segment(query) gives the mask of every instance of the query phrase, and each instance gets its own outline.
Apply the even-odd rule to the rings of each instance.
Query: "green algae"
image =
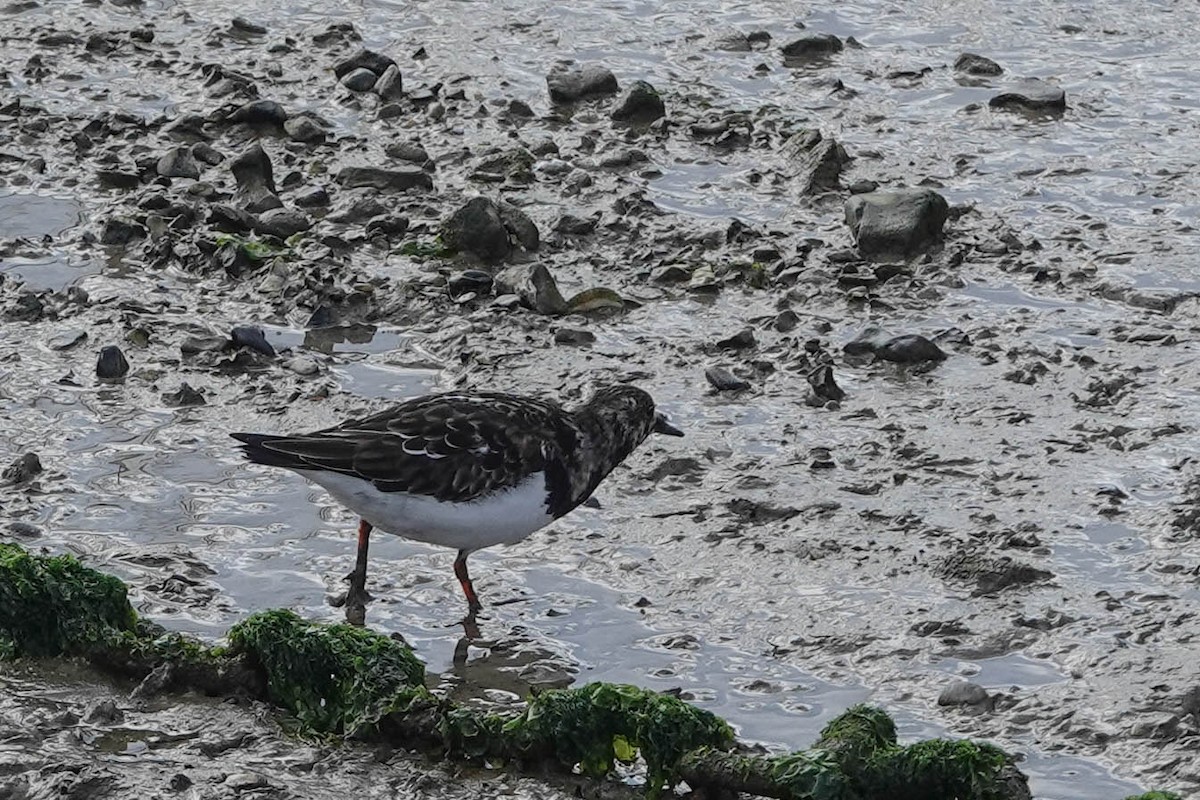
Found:
[[[891,800],[925,800],[932,797],[951,797],[966,800],[1001,800],[1008,796],[1003,772],[1011,763],[1011,758],[1003,751],[993,746],[965,740],[950,740],[937,739],[918,742],[901,748],[887,749],[873,754],[859,778],[863,797],[887,797]]]
[[[845,773],[853,775],[861,772],[874,754],[896,747],[897,739],[894,721],[883,710],[862,704],[858,704],[848,709],[825,726],[814,747],[829,753]]]
[[[617,760],[629,762],[640,752],[647,765],[647,796],[656,798],[663,788],[678,782],[679,763],[685,753],[700,746],[726,747],[733,743],[733,730],[720,718],[674,697],[627,685],[593,683],[579,688],[547,691],[532,699],[524,713],[506,724],[502,732],[512,740],[518,751],[549,750],[564,765],[578,765],[586,775],[601,776],[611,771]]]
[[[1155,790],[1134,796],[1129,796],[1124,800],[1184,800],[1181,796],[1174,793]]]
[[[137,624],[137,616],[129,602],[125,585],[117,578],[86,567],[71,555],[46,556],[32,555],[16,544],[0,544],[0,658],[86,655],[112,646],[133,635]]]
[[[406,645],[368,629],[342,624],[327,625],[307,621],[288,610],[272,610],[254,614],[233,627],[229,633],[231,654],[247,653],[265,672],[270,698],[294,716],[304,732],[355,735],[371,732],[384,715],[407,709],[415,699],[429,696],[424,686],[424,666]]]

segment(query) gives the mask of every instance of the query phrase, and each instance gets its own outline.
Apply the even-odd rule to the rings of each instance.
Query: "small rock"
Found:
[[[298,115],[287,120],[284,124],[284,130],[293,140],[305,143],[319,143],[324,141],[326,137],[326,130],[309,115]]]
[[[490,295],[493,285],[493,278],[490,273],[480,270],[471,269],[452,275],[447,282],[447,288],[452,298],[458,298],[468,293],[473,293],[479,296]]]
[[[390,143],[384,147],[384,151],[389,157],[422,165],[431,161],[429,154],[419,142],[406,141]]]
[[[207,142],[197,142],[191,146],[190,152],[194,159],[198,162],[213,166],[217,165],[224,161],[224,156]]]
[[[358,188],[367,187],[390,192],[404,192],[414,189],[433,189],[433,182],[428,173],[418,167],[403,167],[396,169],[387,169],[357,166],[346,166],[337,173],[337,182],[348,188]]]
[[[588,330],[569,328],[559,328],[554,333],[554,342],[557,344],[577,346],[589,345],[595,342],[596,338],[595,334]]]
[[[472,253],[484,261],[492,263],[501,261],[511,253],[512,247],[509,238],[509,232],[502,219],[499,206],[492,200],[481,196],[472,198],[449,217],[441,227],[441,237],[446,246],[454,250]]]
[[[118,380],[125,377],[129,373],[130,366],[121,349],[115,345],[110,345],[102,348],[97,358],[96,373],[97,377],[102,380]]]
[[[88,706],[83,715],[83,720],[90,723],[109,724],[122,721],[124,717],[123,713],[117,706],[114,700],[109,697],[98,701]]]
[[[964,52],[958,56],[954,64],[954,70],[977,76],[997,76],[1003,73],[1002,67],[995,61],[976,54]]]
[[[788,157],[797,161],[796,174],[801,183],[801,191],[808,194],[839,189],[842,169],[850,160],[844,148],[831,136],[823,135],[819,130],[809,129],[793,135],[784,146],[784,152]]]
[[[1042,80],[1029,79],[1015,85],[1007,91],[993,97],[989,101],[989,107],[998,109],[1015,108],[1046,112],[1063,111],[1066,107],[1065,90]]]
[[[126,245],[135,240],[146,237],[146,229],[140,224],[128,218],[122,217],[111,217],[105,221],[100,233],[100,245],[121,246]]]
[[[389,213],[389,208],[382,203],[374,196],[368,195],[363,197],[358,197],[351,200],[348,205],[344,205],[327,217],[330,222],[341,224],[356,224],[363,223],[372,218]]]
[[[7,483],[22,484],[43,471],[43,467],[37,454],[33,452],[27,452],[15,460],[0,473],[0,479]]]
[[[371,219],[366,223],[365,230],[369,236],[381,234],[388,237],[399,237],[404,235],[408,229],[410,222],[407,217],[396,214],[384,214]]]
[[[260,143],[256,143],[230,162],[230,167],[238,186],[234,199],[235,203],[252,213],[258,213],[282,206],[282,201],[277,197],[271,161]]]
[[[629,87],[618,101],[611,115],[613,120],[638,124],[647,124],[665,115],[665,105],[660,95],[654,87],[646,81],[638,80]]]
[[[548,74],[546,79],[550,98],[553,102],[560,103],[572,102],[589,95],[612,94],[618,92],[618,85],[614,74],[606,68],[598,65],[557,67]]]
[[[739,391],[751,388],[750,383],[736,376],[726,368],[715,366],[705,369],[705,377],[709,384],[719,392],[728,391]]]
[[[756,346],[757,342],[752,329],[746,328],[731,336],[716,342],[716,346],[721,349],[731,349],[735,350],[751,348]]]
[[[385,55],[366,49],[360,49],[347,58],[334,65],[334,73],[339,80],[347,74],[357,69],[366,69],[378,76],[382,75],[388,68],[396,65],[393,59]]]
[[[257,232],[285,239],[297,233],[309,230],[312,226],[312,220],[303,212],[297,209],[279,208],[274,208],[260,215],[254,228]]]
[[[82,329],[75,329],[52,337],[48,343],[51,349],[57,351],[64,351],[70,349],[87,340],[88,336],[87,332]]]
[[[267,778],[257,773],[249,772],[239,772],[228,775],[224,782],[226,786],[238,791],[261,788],[269,786]]]
[[[560,315],[566,313],[568,306],[558,288],[555,280],[547,268],[541,264],[511,266],[495,277],[495,286],[498,294],[516,294],[525,305],[543,314],[552,315]]]
[[[196,179],[200,178],[200,169],[189,147],[180,146],[171,149],[158,160],[156,170],[159,175],[165,177],[178,177]]]
[[[861,254],[870,257],[905,256],[924,250],[938,241],[949,212],[948,203],[941,195],[930,189],[904,189],[852,195],[845,203],[845,218]]]
[[[892,338],[876,349],[875,353],[878,358],[898,363],[916,363],[928,361],[939,361],[947,358],[946,353],[930,340],[920,335],[903,335]]]
[[[192,406],[205,405],[206,401],[203,395],[199,391],[192,387],[186,382],[182,382],[178,390],[174,392],[163,393],[162,399],[165,404],[170,407],[187,407]]]
[[[977,706],[988,702],[989,696],[986,690],[980,685],[966,681],[959,680],[952,683],[941,692],[937,700],[939,706]]]
[[[806,377],[812,391],[813,397],[822,403],[831,402],[839,403],[846,398],[845,392],[836,382],[832,366],[828,364],[822,364],[811,370]]]
[[[325,207],[330,204],[330,197],[326,189],[322,187],[313,187],[295,196],[293,202],[298,206],[306,208],[312,208]]]
[[[234,18],[231,22],[231,28],[235,31],[243,34],[256,36],[265,35],[267,32],[267,28],[259,24],[240,16]]]
[[[320,366],[316,360],[309,356],[302,355],[290,359],[284,363],[285,368],[301,376],[311,376],[320,373]]]
[[[209,209],[207,224],[215,230],[220,232],[241,234],[253,230],[258,224],[257,219],[251,214],[244,210],[223,204],[213,204]]]
[[[246,347],[270,357],[274,357],[277,353],[274,348],[266,339],[264,330],[259,326],[236,326],[232,329],[230,338],[236,347]]]
[[[687,268],[677,264],[672,264],[655,268],[651,273],[650,280],[656,283],[676,283],[688,281],[691,277],[691,273]]]
[[[96,172],[98,182],[103,188],[127,190],[137,188],[141,182],[141,176],[136,172],[132,171],[101,169]]]
[[[803,60],[825,58],[843,51],[844,45],[841,39],[831,34],[818,34],[799,38],[782,46],[782,53],[786,59]]]
[[[556,222],[553,227],[554,231],[562,234],[579,236],[591,234],[594,230],[597,223],[596,218],[583,218],[570,214],[563,214]]]
[[[364,68],[357,68],[340,77],[340,82],[347,88],[353,91],[360,92],[370,91],[380,79],[374,72]]]
[[[289,117],[285,108],[278,102],[260,99],[248,102],[231,112],[225,121],[231,124],[266,125],[283,126]]]
[[[540,244],[540,234],[536,225],[529,216],[520,209],[508,202],[501,201],[498,205],[501,220],[520,246],[529,251],[536,251]]]
[[[391,64],[378,78],[373,85],[373,90],[384,102],[399,99],[403,94],[402,75],[397,65]]]

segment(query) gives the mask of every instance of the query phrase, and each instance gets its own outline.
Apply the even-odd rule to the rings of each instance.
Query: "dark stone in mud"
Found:
[[[408,218],[401,215],[385,214],[369,219],[364,229],[368,235],[377,235],[381,234],[388,237],[401,237],[407,232],[410,222]]]
[[[782,46],[782,52],[786,59],[818,59],[842,52],[844,48],[842,40],[831,34],[818,34],[799,38]]]
[[[529,251],[536,251],[540,245],[540,233],[536,225],[531,218],[520,209],[510,203],[501,201],[498,205],[501,220],[520,246]]]
[[[190,152],[194,159],[198,162],[213,166],[217,165],[224,161],[224,156],[213,147],[206,142],[197,142],[191,146]]]
[[[319,143],[324,141],[326,137],[326,130],[309,115],[300,115],[289,119],[284,124],[284,130],[292,140],[304,143]]]
[[[1003,68],[995,61],[976,54],[964,52],[958,56],[954,64],[954,70],[976,76],[997,76],[1003,73]]]
[[[364,48],[357,51],[347,58],[335,64],[333,68],[335,75],[339,80],[356,69],[365,69],[380,77],[388,68],[396,65],[393,59],[385,55]]]
[[[415,167],[411,168],[386,169],[370,167],[348,166],[342,168],[337,174],[336,178],[339,183],[348,188],[359,188],[366,187],[392,192],[404,192],[414,189],[433,189],[432,179],[424,170]]]
[[[403,94],[403,85],[401,72],[394,63],[386,69],[378,78],[373,85],[373,90],[384,102],[399,99]]]
[[[756,346],[757,342],[752,329],[746,328],[731,336],[716,342],[716,346],[721,349],[747,349]]]
[[[562,296],[552,275],[544,265],[540,264],[511,266],[495,277],[496,294],[516,294],[524,305],[540,313],[550,315],[560,315],[566,313],[569,307]]]
[[[224,121],[230,124],[267,125],[283,126],[289,116],[287,111],[280,103],[269,100],[255,100],[246,103],[233,111]]]
[[[331,201],[330,197],[326,189],[322,187],[314,187],[295,196],[293,201],[298,207],[310,208],[325,207],[329,205]]]
[[[239,187],[233,200],[248,211],[256,213],[279,207],[283,204],[276,195],[272,164],[261,144],[256,143],[230,162],[230,168]]]
[[[1181,699],[1180,707],[1183,715],[1191,715],[1196,723],[1200,723],[1200,686],[1195,686],[1184,693]]]
[[[484,261],[491,263],[502,261],[510,254],[512,247],[509,237],[509,232],[501,216],[499,207],[494,201],[484,197],[474,197],[452,214],[441,226],[441,237],[446,246],[454,250],[472,253]]]
[[[572,102],[591,95],[612,94],[618,92],[618,85],[615,75],[607,68],[597,65],[574,65],[567,67],[557,67],[550,72],[546,78],[550,98],[553,102],[562,103]]]
[[[43,471],[43,467],[37,454],[33,452],[28,452],[15,460],[0,473],[0,479],[7,483],[14,484],[22,484]]]
[[[646,81],[638,80],[633,83],[624,93],[617,103],[611,114],[611,118],[616,121],[638,124],[647,124],[665,115],[665,105],[657,90]]]
[[[230,337],[234,345],[238,347],[246,347],[273,358],[277,354],[273,346],[266,340],[264,331],[260,326],[235,326],[231,331]]]
[[[104,245],[119,246],[126,245],[135,240],[146,237],[146,229],[140,224],[130,219],[122,217],[112,217],[105,221],[100,236],[100,244]]]
[[[373,196],[355,198],[348,206],[344,206],[327,217],[330,222],[346,224],[362,223],[372,218],[388,213],[389,209]]]
[[[83,721],[95,724],[109,724],[122,721],[124,717],[123,713],[117,706],[114,700],[110,698],[105,698],[90,704],[83,714]]]
[[[140,185],[141,179],[138,173],[130,171],[101,169],[97,171],[97,178],[100,185],[105,188],[128,190],[136,188]]]
[[[687,281],[691,278],[692,274],[687,268],[676,264],[657,267],[651,273],[650,280],[655,283],[677,283]]]
[[[389,157],[422,165],[431,161],[430,156],[423,146],[417,142],[407,141],[390,143],[384,147],[384,151]]]
[[[257,232],[285,239],[297,233],[309,230],[312,226],[313,222],[307,215],[297,209],[281,208],[275,208],[265,212],[259,216],[254,228]]]
[[[163,393],[162,398],[163,402],[168,406],[173,407],[183,407],[205,405],[206,401],[203,395],[199,391],[192,387],[186,382],[182,382],[179,389],[174,392]]]
[[[948,203],[941,195],[930,189],[902,189],[874,192],[852,196],[845,202],[845,218],[861,254],[868,257],[907,256],[924,250],[938,241],[949,212]]]
[[[352,91],[361,92],[365,92],[371,90],[379,78],[374,72],[364,68],[356,68],[340,78],[341,84]]]
[[[990,697],[985,689],[980,685],[966,681],[956,680],[944,689],[940,694],[936,703],[941,706],[977,706],[985,704],[989,701]]]
[[[810,371],[806,377],[812,392],[812,399],[818,404],[831,402],[838,403],[845,399],[846,393],[836,382],[832,366],[828,364],[821,364]]]
[[[162,128],[162,132],[175,139],[194,140],[203,140],[209,138],[203,130],[208,121],[205,116],[198,114],[185,114],[173,120]]]
[[[584,346],[589,345],[595,342],[596,338],[595,334],[587,330],[571,328],[559,328],[554,333],[554,340],[555,344],[574,346]]]
[[[838,189],[842,171],[849,158],[843,147],[831,136],[822,134],[819,130],[810,129],[794,134],[785,145],[785,154],[798,162],[796,166],[796,173],[801,183],[801,189],[805,194]]]
[[[215,204],[209,208],[207,223],[210,227],[220,232],[229,233],[244,233],[253,230],[257,224],[256,218],[250,213],[232,206],[221,204]]]
[[[485,296],[491,293],[493,285],[493,278],[491,274],[481,270],[465,270],[450,277],[447,283],[447,287],[451,297],[456,298],[468,293],[473,293],[479,296]]]
[[[989,101],[989,107],[1002,109],[1011,108],[1018,108],[1037,111],[1052,112],[1063,111],[1066,107],[1065,91],[1057,86],[1038,79],[1029,79],[1016,84],[1007,91],[993,97]]]
[[[594,230],[598,220],[594,218],[583,218],[570,214],[564,214],[558,219],[554,225],[553,230],[561,234],[579,236],[591,234]]]
[[[266,27],[240,16],[234,18],[230,24],[232,30],[244,34],[256,36],[264,35],[268,32]]]
[[[118,380],[125,377],[129,373],[130,366],[121,349],[115,345],[110,345],[102,348],[98,356],[96,367],[96,376],[102,380]]]
[[[947,358],[946,353],[930,340],[920,335],[902,335],[889,340],[876,350],[876,356],[881,359],[898,363],[916,363],[928,361],[939,361]]]
[[[736,376],[726,368],[716,366],[705,369],[705,377],[709,384],[719,392],[728,391],[738,391],[752,388],[750,383]]]
[[[45,312],[45,305],[35,293],[25,289],[19,294],[10,307],[5,310],[6,318],[17,321],[35,321],[41,319]]]
[[[159,175],[165,177],[178,177],[196,179],[200,178],[200,168],[194,157],[190,147],[174,147],[159,159],[156,166],[156,170]]]

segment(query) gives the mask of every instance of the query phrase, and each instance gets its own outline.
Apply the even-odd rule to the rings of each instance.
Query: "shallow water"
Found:
[[[919,511],[927,527],[981,535],[998,527],[1033,521],[1062,594],[1083,608],[1096,593],[1173,593],[1194,605],[1196,590],[1152,565],[1196,554],[1161,542],[1167,506],[1178,496],[1176,464],[1198,455],[1194,436],[1168,436],[1118,450],[1088,436],[1118,423],[1141,429],[1198,418],[1194,339],[1182,318],[1177,347],[1148,348],[1116,340],[1123,327],[1165,322],[1122,301],[998,271],[984,258],[962,264],[960,283],[930,284],[941,295],[932,310],[901,296],[890,309],[862,313],[815,299],[797,307],[834,342],[850,341],[867,323],[931,335],[949,326],[996,334],[997,348],[956,354],[933,373],[838,364],[838,382],[852,397],[839,412],[817,412],[803,405],[803,382],[778,349],[779,368],[746,397],[713,396],[692,358],[669,351],[670,342],[716,340],[776,311],[776,297],[727,290],[714,302],[672,298],[588,327],[598,338],[588,351],[556,348],[508,352],[508,339],[480,344],[505,353],[494,374],[467,374],[472,385],[560,392],[641,359],[662,407],[689,432],[685,441],[651,444],[600,491],[600,510],[584,509],[520,545],[471,557],[488,610],[484,645],[456,665],[460,603],[447,552],[378,535],[372,547],[371,625],[404,634],[449,689],[463,696],[512,694],[567,680],[617,680],[682,691],[734,723],[744,737],[794,749],[809,744],[824,723],[855,701],[876,701],[896,712],[903,736],[997,735],[1021,748],[1037,796],[1064,800],[1123,796],[1139,756],[1125,752],[1077,757],[1050,751],[1034,734],[937,722],[936,687],[963,676],[996,691],[1071,688],[1069,647],[1043,659],[1018,649],[996,657],[958,658],[929,650],[891,662],[875,651],[772,653],[783,642],[869,628],[882,639],[908,614],[947,618],[977,613],[971,596],[883,562],[856,573],[852,558],[763,560],[754,553],[837,536],[868,551],[910,535],[871,526],[871,519]],[[847,3],[799,10],[791,3],[619,2],[575,5],[514,1],[498,3],[355,3],[338,14],[361,30],[365,44],[398,55],[409,88],[462,72],[482,97],[499,88],[545,113],[544,73],[560,58],[594,61],[725,110],[788,109],[792,120],[834,133],[857,158],[850,176],[911,183],[933,178],[950,201],[983,209],[1028,243],[1037,239],[1061,271],[1088,267],[1120,287],[1194,294],[1196,183],[1192,95],[1183,88],[1195,62],[1194,9],[1178,3]],[[385,401],[450,387],[462,378],[453,349],[426,329],[366,325],[310,330],[277,320],[264,328],[274,347],[324,358],[335,405],[304,396],[265,410],[241,399],[276,375],[185,375],[211,394],[209,406],[169,409],[161,397],[178,379],[137,374],[177,351],[182,324],[162,331],[162,351],[127,349],[135,373],[123,386],[97,386],[90,372],[97,348],[125,334],[116,322],[90,331],[87,344],[59,352],[15,323],[0,325],[0,413],[13,422],[0,439],[5,462],[31,448],[51,467],[43,483],[50,502],[28,504],[23,517],[45,529],[45,545],[69,549],[131,581],[140,610],[171,627],[216,637],[252,609],[281,606],[330,620],[341,614],[324,602],[352,563],[352,519],[301,478],[242,465],[225,435],[230,430],[322,427]],[[817,214],[788,187],[753,182],[761,152],[704,148],[681,135],[627,181],[691,226],[725,225],[729,218],[846,244],[838,203]],[[102,26],[153,21],[160,36],[184,42],[240,14],[283,34],[332,21],[323,3],[147,3],[131,9],[49,2],[20,16],[54,21],[80,14]],[[150,87],[116,60],[98,61],[81,80],[13,84],[56,109],[75,109],[83,92],[97,105],[153,115],[195,109],[192,83],[174,75]],[[133,264],[99,273],[62,255],[0,259],[0,270],[47,289],[76,281],[97,296],[155,298]],[[0,194],[0,238],[58,236],[78,223],[83,203],[15,187]],[[722,533],[725,498],[749,496],[799,508],[837,498],[829,523],[811,517],[715,543],[702,536]],[[985,101],[1012,77],[1041,76],[1067,88],[1069,109],[1057,118],[989,112]],[[1075,404],[1092,373],[1071,363],[1081,353],[1102,360],[1104,369],[1146,367],[1141,402],[1106,411]],[[786,69],[774,49],[799,29],[861,41],[828,63]],[[994,57],[1008,72],[988,85],[967,85],[948,67],[963,49]],[[771,31],[772,50],[744,53],[713,51],[712,36],[731,29]],[[173,310],[177,322],[194,314],[216,330],[245,321],[246,307],[197,304]],[[650,493],[641,478],[666,457],[700,458],[699,478],[667,477]],[[346,133],[358,132],[360,115],[329,96],[307,102]],[[1065,367],[1041,384],[1007,379],[1009,369],[1054,357]],[[1101,651],[1121,627],[1095,610],[1096,621],[1073,636]],[[936,458],[924,463],[891,456],[884,423]],[[1115,485],[1128,494],[1126,521],[1109,519],[1095,493]],[[820,475],[807,468],[811,448],[831,447],[839,469]],[[186,279],[164,274],[154,279],[183,297],[196,290]],[[1026,614],[1063,601],[1052,589],[1033,595]],[[530,203],[547,214],[567,202],[551,193]],[[857,96],[832,93],[827,78],[840,78]],[[737,363],[737,356],[708,350],[708,361]],[[563,283],[591,280],[582,263]],[[467,120],[460,139],[485,136]],[[535,118],[527,133],[557,130]],[[583,128],[607,123],[582,111]],[[927,67],[922,78],[886,76]],[[408,59],[422,45],[429,59]]]

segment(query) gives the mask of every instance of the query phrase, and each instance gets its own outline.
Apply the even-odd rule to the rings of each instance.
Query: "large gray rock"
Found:
[[[389,67],[396,66],[393,59],[385,55],[366,49],[361,49],[334,65],[335,76],[340,79],[349,73],[357,69],[365,69],[380,77]]]
[[[568,304],[561,294],[552,275],[543,264],[529,264],[509,267],[496,276],[494,282],[497,294],[516,294],[524,305],[540,313],[550,315],[561,315],[567,312]]]
[[[503,261],[512,251],[508,229],[505,225],[498,206],[494,201],[484,197],[474,197],[469,200],[446,220],[441,227],[441,238],[445,245],[454,250],[472,253],[484,261],[492,263]]]
[[[804,193],[815,193],[839,188],[842,169],[850,159],[843,147],[831,136],[822,134],[819,130],[809,129],[800,132],[792,136],[785,145],[784,153],[795,162],[795,173],[799,179]]]
[[[598,65],[574,65],[567,67],[557,67],[548,74],[546,80],[551,101],[561,103],[572,102],[590,95],[612,94],[618,92],[618,85],[614,74],[606,68]]]
[[[294,234],[309,230],[312,226],[312,219],[298,209],[276,208],[263,213],[258,219],[255,228],[257,232],[274,236],[282,239],[286,239]]]
[[[1059,87],[1039,79],[1029,79],[1016,84],[1006,91],[989,99],[989,106],[993,108],[1019,108],[1045,112],[1055,112],[1064,110],[1066,106],[1065,91]]]
[[[844,44],[838,37],[831,34],[816,34],[802,37],[783,45],[781,49],[785,58],[793,60],[816,59],[824,58],[842,52]]]
[[[988,58],[974,53],[964,52],[958,56],[954,64],[954,70],[975,76],[997,76],[1003,73],[1003,68],[996,62]]]
[[[403,93],[402,75],[398,67],[393,64],[387,68],[374,84],[373,91],[385,101],[398,99]]]
[[[156,170],[159,175],[165,177],[178,177],[196,179],[200,178],[200,168],[190,148],[185,146],[180,146],[171,149],[159,159],[156,165]]]
[[[234,199],[234,203],[252,213],[257,213],[279,207],[283,204],[276,195],[272,164],[261,144],[256,143],[231,161],[230,167],[238,186]]]
[[[403,192],[415,189],[431,189],[433,185],[432,178],[423,170],[417,167],[400,167],[396,169],[388,169],[360,166],[346,166],[337,173],[337,181],[347,188],[358,188],[367,187],[390,192]]]
[[[922,251],[938,241],[948,214],[948,204],[941,195],[931,189],[901,189],[866,193],[852,196],[845,202],[845,217],[862,255],[869,257],[892,257],[909,255]]]
[[[665,105],[660,95],[654,87],[646,81],[638,80],[629,87],[618,101],[610,116],[616,121],[638,124],[647,124],[665,115]]]

